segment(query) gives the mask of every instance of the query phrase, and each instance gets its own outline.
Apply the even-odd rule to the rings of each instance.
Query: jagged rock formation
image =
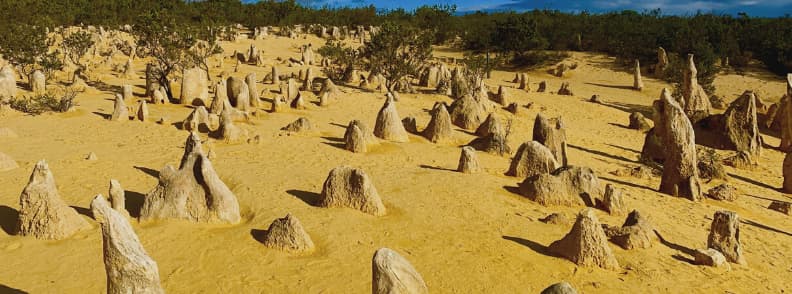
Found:
[[[256,73],[249,73],[245,78],[245,83],[248,89],[248,95],[249,105],[255,109],[260,107],[259,93],[256,81]]]
[[[494,101],[499,104],[503,106],[507,106],[509,103],[509,96],[507,91],[505,87],[504,86],[500,86],[498,87],[498,91],[494,96]]]
[[[431,112],[432,117],[427,127],[423,130],[422,135],[430,141],[434,143],[449,140],[452,136],[452,125],[450,116],[444,104],[442,103],[436,103]]]
[[[193,109],[193,110],[183,122],[182,124],[182,128],[187,131],[208,132],[211,130],[211,122],[209,117],[209,113],[204,106],[199,106]]]
[[[134,96],[133,89],[132,85],[127,84],[123,84],[125,85],[122,85],[122,94],[123,98],[125,101],[134,102]]]
[[[531,177],[526,178],[519,186],[520,193],[524,196],[545,206],[552,205],[558,205],[571,206],[580,205],[593,206],[597,203],[602,201],[602,193],[598,178],[590,168],[584,167],[568,166],[557,169],[551,173],[537,174]]]
[[[756,98],[752,91],[746,91],[727,108],[722,117],[723,123],[723,135],[728,148],[739,151],[743,151],[750,155],[753,160],[757,162],[761,151],[762,141],[758,126]]]
[[[698,173],[696,148],[694,131],[692,125],[679,105],[668,93],[667,89],[663,89],[659,102],[656,104],[659,121],[654,129],[660,137],[664,151],[663,172],[659,192],[678,197],[683,197],[693,201],[697,201],[702,199]]]
[[[622,196],[623,191],[610,183],[606,185],[602,206],[603,209],[612,215],[618,215],[624,213],[626,210],[626,205],[624,204],[624,200]]]
[[[739,195],[737,189],[733,186],[725,183],[714,187],[707,191],[705,195],[709,198],[722,201],[733,201],[737,199]]]
[[[17,92],[16,77],[14,70],[12,65],[8,64],[0,68],[0,102],[5,102],[9,99],[16,97]]]
[[[397,293],[424,294],[430,293],[422,277],[408,260],[389,248],[380,248],[375,253],[372,259],[372,294],[393,294]]]
[[[29,79],[31,91],[35,94],[41,94],[46,93],[46,77],[43,72],[39,70],[36,70],[30,75],[30,79]]]
[[[156,65],[152,63],[148,63],[146,66],[146,72],[145,70],[146,78],[145,76],[146,86],[145,84],[146,89],[145,96],[153,98],[154,93],[159,90],[160,86],[159,81],[156,76],[156,72],[160,70]]]
[[[271,223],[263,240],[264,245],[271,248],[298,254],[309,253],[315,250],[315,246],[312,240],[303,227],[300,221],[289,212],[284,218],[277,219]]]
[[[123,98],[120,94],[116,94],[115,99],[114,106],[114,110],[110,117],[110,121],[129,121],[129,111],[125,103]]]
[[[508,138],[507,134],[499,133],[490,133],[489,135],[482,137],[477,138],[471,141],[467,146],[470,146],[477,150],[496,155],[502,156],[506,156],[511,154],[511,148],[508,143]]]
[[[561,283],[554,284],[543,290],[540,294],[576,294],[578,293],[569,283],[565,282],[559,282]]]
[[[607,237],[613,242],[626,250],[638,248],[650,248],[656,237],[652,224],[636,210],[633,210],[628,216],[624,223],[621,227],[611,227],[603,224],[603,228]]]
[[[160,281],[157,263],[149,257],[126,217],[110,207],[102,195],[97,195],[91,203],[91,210],[96,220],[101,224],[102,232],[104,261],[107,279],[107,293],[112,294],[137,293],[164,293]]]
[[[283,112],[284,110],[288,108],[287,101],[286,101],[284,96],[280,95],[279,95],[275,97],[274,96],[270,112],[274,113]]]
[[[634,112],[630,114],[629,119],[629,123],[628,128],[638,130],[642,131],[646,131],[652,128],[648,121],[644,116],[644,115],[639,112]]]
[[[123,215],[128,217],[129,214],[125,207],[126,198],[125,195],[125,191],[118,180],[112,179],[110,181],[109,191],[108,193],[113,209],[114,209]]]
[[[481,168],[477,158],[475,149],[470,146],[463,146],[462,149],[457,170],[458,172],[465,173],[475,173],[480,172]]]
[[[485,137],[491,134],[503,134],[504,130],[500,123],[500,122],[496,114],[494,112],[489,114],[484,122],[476,129],[475,134],[480,137]]]
[[[466,95],[461,98],[453,102],[450,108],[450,116],[453,124],[468,130],[478,127],[486,114],[483,106],[470,95]]]
[[[555,170],[560,166],[551,152],[548,148],[536,141],[529,141],[522,144],[518,149],[511,162],[509,169],[505,175],[523,178],[529,177],[540,174],[546,174]]]
[[[233,108],[229,107],[224,109],[220,116],[219,127],[216,132],[217,138],[221,139],[225,142],[229,144],[241,143],[247,141],[248,137],[247,131],[237,126],[233,123],[232,114],[232,109]]]
[[[639,91],[643,89],[644,85],[642,79],[641,72],[640,63],[638,59],[636,59],[635,62],[634,76],[634,80],[633,89]]]
[[[354,153],[363,153],[367,152],[368,147],[366,141],[365,135],[358,125],[351,123],[347,127],[344,138],[345,145],[345,149]]]
[[[250,109],[250,90],[246,82],[240,79],[233,77],[228,78],[226,83],[228,99],[232,106],[241,111],[246,111]]]
[[[563,82],[561,85],[561,86],[557,92],[558,95],[570,96],[574,96],[574,94],[570,87],[570,86],[569,82]]]
[[[699,265],[703,265],[717,267],[723,266],[728,264],[725,257],[722,253],[714,249],[710,248],[705,250],[698,249],[693,253],[694,259],[694,264]]]
[[[178,170],[168,165],[159,173],[159,183],[146,197],[140,212],[140,219],[144,221],[159,219],[181,219],[196,222],[207,222],[236,223],[240,221],[239,205],[233,193],[222,181],[216,173],[210,161],[201,148],[200,138],[197,133],[191,132],[185,143],[185,151]]]
[[[548,246],[548,250],[552,253],[568,259],[579,265],[589,267],[598,267],[610,270],[618,270],[620,267],[611,250],[607,243],[607,238],[595,214],[593,209],[587,208],[578,214],[577,219],[570,232],[562,239],[554,242]]]
[[[661,47],[658,47],[657,52],[658,63],[655,64],[654,68],[654,72],[657,77],[660,78],[664,77],[665,73],[666,70],[669,64],[669,62],[665,49]]]
[[[742,253],[742,248],[740,240],[739,217],[735,212],[727,211],[717,211],[714,215],[708,238],[707,247],[717,250],[723,254],[729,262],[746,265],[746,261]]]
[[[547,120],[540,112],[536,117],[533,128],[533,140],[545,145],[549,149],[561,166],[566,166],[568,162],[566,154],[566,134],[564,124],[561,117]]]
[[[347,166],[343,166],[332,169],[324,183],[323,188],[318,205],[321,207],[340,207],[356,209],[375,216],[381,216],[386,214],[386,209],[381,200],[371,180],[368,176],[362,169],[354,168]]]
[[[396,108],[395,102],[390,99],[388,99],[379,111],[373,133],[377,137],[386,140],[397,142],[409,142],[408,134],[402,123]]]
[[[547,82],[545,81],[541,81],[538,86],[537,91],[539,93],[541,93],[546,92],[547,86]]]
[[[693,124],[708,116],[711,112],[712,107],[709,98],[702,87],[697,80],[697,70],[693,58],[693,54],[688,54],[687,66],[684,71],[682,85],[682,99],[680,103],[684,112]]]
[[[64,239],[83,229],[89,227],[88,223],[72,208],[60,198],[53,175],[45,161],[41,160],[34,167],[28,183],[22,192],[20,198],[20,204],[19,219],[17,223],[16,233],[21,236],[32,236],[38,239],[57,240]]]
[[[308,119],[304,117],[299,118],[293,122],[282,128],[282,130],[289,132],[301,132],[308,131],[312,129],[312,125]]]
[[[147,104],[145,100],[141,100],[139,103],[136,114],[135,118],[140,121],[144,122],[148,120],[149,114]]]
[[[552,213],[547,216],[538,220],[542,221],[541,222],[548,224],[566,224],[570,222],[570,221],[565,214],[561,213]]]
[[[180,104],[204,105],[208,105],[208,100],[209,96],[208,89],[208,78],[206,72],[197,67],[189,69],[184,69],[183,72],[180,100]]]

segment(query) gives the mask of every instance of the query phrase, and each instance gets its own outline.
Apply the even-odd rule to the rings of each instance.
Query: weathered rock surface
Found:
[[[386,214],[386,209],[382,202],[372,181],[366,173],[361,169],[344,166],[332,169],[324,183],[323,188],[318,205],[322,207],[340,207],[356,209],[375,216],[381,216]]]
[[[102,232],[104,261],[107,279],[107,293],[114,294],[137,293],[164,293],[160,281],[157,263],[148,255],[126,217],[112,208],[102,195],[97,195],[91,203],[91,210],[96,220],[101,224]]]
[[[239,205],[234,194],[223,182],[216,173],[211,163],[202,150],[200,138],[197,133],[191,132],[185,143],[185,151],[178,169],[168,165],[160,172],[158,185],[146,196],[140,212],[140,220],[171,219],[181,219],[196,222],[238,223],[240,219]]]
[[[271,248],[298,254],[309,253],[315,250],[315,246],[312,240],[303,227],[301,223],[296,217],[289,213],[283,218],[277,219],[271,223],[263,240],[264,245]]]
[[[372,294],[394,294],[398,293],[423,294],[429,293],[428,289],[422,277],[408,260],[389,248],[380,248],[375,253],[372,259]]]
[[[16,233],[21,236],[31,236],[38,239],[55,240],[64,239],[81,230],[89,227],[88,223],[72,208],[61,199],[57,189],[54,177],[45,161],[41,160],[34,167],[28,183],[22,192],[20,198],[19,220],[17,224]]]
[[[598,267],[610,270],[618,270],[620,267],[611,250],[607,242],[607,238],[595,214],[593,209],[587,208],[582,211],[578,214],[577,219],[570,232],[560,240],[554,242],[548,246],[548,250],[552,253],[568,259],[579,265],[589,267]]]

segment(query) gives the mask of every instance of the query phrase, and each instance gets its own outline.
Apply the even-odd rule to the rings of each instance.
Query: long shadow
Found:
[[[122,87],[120,86],[116,86],[107,84],[101,81],[86,81],[86,84],[91,87],[95,88],[102,91],[114,93],[121,93],[122,91]]]
[[[639,112],[648,118],[652,117],[652,111],[651,107],[643,105],[632,104],[615,102],[603,102],[599,104],[616,109],[628,113]]]
[[[577,149],[583,151],[593,154],[613,159],[618,160],[634,163],[640,163],[639,161],[615,155],[613,155],[600,151],[590,149],[579,146],[568,144],[567,146],[571,148]]]
[[[628,182],[607,177],[600,176],[599,179],[612,182],[623,185],[646,190],[654,192],[658,192],[656,190],[649,187],[644,186]]]
[[[517,237],[503,235],[502,238],[519,244],[527,247],[536,252],[544,255],[556,257],[548,251],[548,247],[533,241]]]
[[[265,238],[266,234],[267,236],[268,230],[252,229],[251,229],[250,234],[253,239],[260,243],[264,243]]]
[[[0,293],[9,294],[25,294],[30,293],[19,289],[14,288],[1,284],[0,285]]]
[[[504,190],[505,190],[516,195],[521,196],[523,195],[520,192],[519,187],[515,186],[503,186]]]
[[[612,85],[596,83],[586,82],[584,84],[596,86],[601,87],[618,89],[631,90],[633,90],[633,87],[631,86],[617,85]]]
[[[99,112],[94,111],[92,113],[101,117],[106,120],[109,120],[112,116],[111,114],[107,114]]]
[[[692,256],[695,254],[695,250],[684,246],[679,244],[674,243],[667,240],[656,230],[654,230],[655,233],[661,243],[662,244],[674,250],[680,251],[688,255]]]
[[[620,146],[608,143],[606,143],[606,145],[623,150],[628,151],[639,154],[642,152],[637,150],[636,150],[625,147]]]
[[[756,222],[751,220],[745,219],[744,218],[739,221],[742,223],[749,225],[769,231],[785,235],[792,237],[792,233],[788,232],[778,229],[762,224]]]
[[[629,126],[621,124],[615,123],[610,123],[610,122],[607,124],[614,126],[626,129],[630,129]]]
[[[298,198],[307,204],[312,206],[316,206],[318,205],[320,200],[321,200],[321,195],[317,193],[313,192],[293,189],[292,189],[285,191],[289,194]]]
[[[0,205],[0,226],[6,234],[11,235],[16,234],[16,228],[19,217],[19,212],[15,209],[4,205]]]
[[[770,198],[755,195],[747,194],[742,194],[749,197],[751,197],[766,200],[770,201],[774,201],[788,203],[792,203],[792,202],[781,200]]]
[[[690,264],[695,265],[695,260],[691,258],[678,254],[675,254],[671,256],[673,258],[680,261],[685,262]]]
[[[780,189],[776,187],[771,186],[767,184],[756,181],[752,179],[741,176],[731,173],[726,173],[731,177],[740,180],[744,182],[775,191],[780,191]]]
[[[423,169],[429,169],[434,170],[445,171],[456,172],[456,170],[452,169],[444,168],[436,166],[433,166],[422,164],[418,166]]]
[[[336,123],[330,122],[332,123],[328,123],[331,125],[346,129],[347,127],[347,125],[344,125]]]
[[[330,141],[335,142],[345,142],[343,138],[330,137],[322,136],[320,138]]]
[[[94,217],[92,212],[90,209],[76,206],[69,206],[74,209],[78,212],[78,213],[93,219]]]
[[[321,142],[324,144],[333,147],[338,148],[344,150],[346,150],[346,145],[343,143],[325,142]]]
[[[134,166],[134,168],[141,171],[146,174],[155,178],[159,179],[159,171],[152,169],[140,166]]]
[[[140,212],[145,200],[145,195],[141,193],[133,191],[125,190],[125,207],[129,213],[131,217],[137,218],[140,216]]]

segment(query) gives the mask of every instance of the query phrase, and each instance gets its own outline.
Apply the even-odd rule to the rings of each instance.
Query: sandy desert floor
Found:
[[[456,129],[454,142],[438,145],[412,134],[409,143],[383,143],[364,154],[351,153],[340,147],[347,122],[358,118],[372,127],[385,95],[343,86],[344,96],[331,106],[266,114],[240,126],[263,139],[259,144],[226,144],[214,141],[216,171],[238,198],[244,219],[237,225],[207,225],[175,221],[131,222],[145,249],[158,264],[163,287],[169,293],[365,293],[371,291],[371,258],[376,248],[389,247],[404,255],[420,272],[432,293],[536,293],[555,282],[568,281],[583,293],[783,293],[792,289],[792,217],[766,209],[772,199],[792,202],[792,196],[776,191],[783,181],[781,169],[784,154],[774,149],[763,149],[760,168],[750,171],[726,168],[741,195],[734,203],[709,200],[698,203],[657,193],[660,177],[645,179],[615,176],[611,172],[637,165],[645,134],[626,128],[631,111],[651,112],[651,104],[669,84],[645,74],[643,92],[631,91],[632,75],[615,67],[612,57],[575,52],[571,58],[581,65],[562,80],[540,70],[529,72],[533,90],[542,79],[548,81],[548,91],[556,91],[563,80],[571,83],[575,97],[517,90],[513,72],[497,71],[485,82],[494,91],[499,84],[511,87],[511,98],[522,105],[533,102],[533,108],[521,108],[517,115],[498,109],[501,119],[512,120],[511,149],[530,139],[536,113],[563,117],[567,130],[570,164],[592,167],[602,182],[625,188],[627,205],[649,216],[662,238],[650,248],[626,251],[610,243],[622,269],[617,271],[580,267],[565,259],[548,255],[546,246],[564,236],[573,224],[551,225],[538,220],[553,212],[561,212],[571,219],[584,207],[545,207],[512,192],[522,178],[504,176],[511,159],[478,152],[484,171],[478,174],[455,173],[461,146],[475,138],[467,131]],[[144,197],[157,183],[157,172],[167,164],[178,164],[188,132],[173,126],[154,123],[162,116],[179,123],[191,112],[191,107],[180,105],[149,105],[152,122],[110,122],[105,119],[113,110],[113,96],[122,84],[134,84],[137,97],[143,99],[145,60],[134,61],[138,79],[126,80],[107,69],[99,70],[100,81],[79,96],[76,112],[30,116],[8,110],[0,116],[0,126],[14,130],[18,138],[0,138],[0,151],[13,157],[21,167],[0,173],[0,292],[19,290],[32,293],[100,293],[106,290],[100,227],[91,220],[92,228],[60,241],[44,241],[13,235],[20,195],[37,160],[46,159],[55,176],[62,199],[86,215],[93,195],[107,193],[110,179],[118,179],[126,191],[128,206],[134,216]],[[363,168],[372,178],[389,214],[378,218],[352,209],[329,209],[312,206],[330,169],[342,164]],[[732,265],[730,270],[691,265],[691,250],[705,247],[714,211],[733,210],[741,216],[741,238],[748,265]],[[265,248],[256,238],[272,221],[291,213],[298,217],[318,247],[315,254],[295,256]],[[767,102],[777,102],[786,89],[781,79],[756,70],[745,75],[725,74],[716,79],[717,93],[730,102],[748,88],[756,92]],[[431,94],[402,94],[397,106],[400,116],[416,116],[420,130],[429,122],[429,110],[436,101],[452,102],[447,96]],[[277,57],[299,57],[298,45],[310,42],[317,48],[325,41],[312,36],[297,40],[274,36],[255,42],[270,63]],[[240,78],[253,71],[261,80],[271,68],[242,65],[239,72],[233,72],[234,63],[227,59],[223,68],[211,68],[213,80],[223,69]],[[316,131],[303,134],[287,134],[279,129],[300,117],[309,118]],[[625,218],[596,211],[602,223],[621,226]],[[247,50],[252,40],[223,44],[226,53]],[[600,94],[605,103],[596,104],[587,101],[592,94]],[[776,147],[780,139],[764,134],[765,143]],[[279,64],[281,74],[300,70]],[[91,151],[99,157],[95,162],[84,159]],[[441,49],[436,55],[462,55]],[[259,88],[275,90],[277,86],[260,83]],[[319,101],[313,93],[304,92],[309,101]],[[262,98],[269,102],[276,94],[270,91]],[[706,190],[720,183],[703,183]]]

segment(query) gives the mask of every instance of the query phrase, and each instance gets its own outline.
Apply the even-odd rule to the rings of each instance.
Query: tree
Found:
[[[0,35],[0,54],[13,65],[17,67],[22,75],[29,80],[29,75],[34,71],[42,56],[46,54],[48,50],[46,40],[45,28],[40,26],[31,26],[23,24],[14,23],[10,23],[4,26],[3,31]]]
[[[417,76],[419,68],[431,57],[432,50],[431,46],[432,34],[426,31],[422,31],[410,26],[400,25],[388,22],[382,25],[379,32],[373,36],[370,42],[366,44],[363,50],[363,56],[367,59],[369,70],[373,72],[381,73],[386,79],[386,86],[389,92],[393,90],[393,88],[397,82],[409,76]]]
[[[82,58],[94,44],[91,33],[84,31],[78,31],[70,34],[63,40],[62,45],[66,56],[73,64],[77,65],[80,71],[85,70],[85,65],[81,61]]]
[[[518,14],[512,13],[507,15],[502,19],[496,20],[493,39],[497,41],[499,50],[505,53],[512,53],[519,56],[530,50],[543,49],[546,47],[546,41],[540,37],[536,23],[528,14]]]
[[[343,46],[341,42],[333,41],[329,41],[326,45],[318,49],[317,53],[333,61],[331,66],[323,68],[323,72],[332,80],[338,81],[347,77],[351,74],[354,69],[362,64],[361,50]]]
[[[183,67],[187,61],[191,61],[189,51],[196,42],[194,35],[190,33],[191,28],[183,24],[177,23],[175,19],[163,11],[153,10],[138,17],[133,29],[133,33],[136,37],[138,46],[137,48],[153,58],[155,64],[153,74],[161,85],[164,87],[169,98],[175,98],[169,82],[169,76],[175,71]]]

